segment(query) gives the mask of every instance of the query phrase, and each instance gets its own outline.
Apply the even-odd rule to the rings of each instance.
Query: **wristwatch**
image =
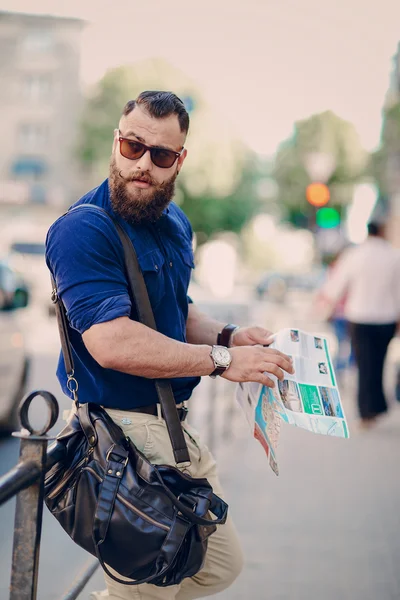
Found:
[[[217,345],[225,346],[225,347],[229,348],[231,339],[234,332],[239,329],[239,326],[234,324],[227,324],[218,335],[217,338]]]
[[[231,363],[232,359],[231,355],[229,351],[226,347],[219,345],[213,345],[211,350],[210,355],[214,363],[215,369],[210,375],[211,378],[215,378],[219,375],[223,374],[229,367]]]

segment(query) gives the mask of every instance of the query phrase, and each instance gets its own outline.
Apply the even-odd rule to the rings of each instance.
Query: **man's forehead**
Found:
[[[175,147],[179,148],[183,146],[186,135],[181,131],[177,115],[173,114],[162,118],[155,118],[137,107],[127,115],[122,116],[119,123],[119,128],[123,136],[129,137],[134,135],[149,145],[157,145]]]

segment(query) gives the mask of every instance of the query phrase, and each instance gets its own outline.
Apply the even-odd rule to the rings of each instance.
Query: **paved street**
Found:
[[[244,546],[247,565],[233,588],[215,597],[219,599],[286,600],[333,600],[339,598],[355,600],[394,600],[400,598],[400,516],[400,487],[398,462],[400,433],[400,404],[373,431],[360,433],[354,426],[354,377],[349,373],[342,390],[351,432],[350,440],[327,438],[287,426],[283,426],[278,454],[280,473],[278,479],[270,470],[262,447],[250,437],[242,416],[232,397],[232,386],[221,379],[213,390],[211,380],[205,380],[192,401],[192,422],[203,432],[218,458],[227,498]],[[45,513],[38,600],[57,600],[86,559],[85,553],[71,543],[54,520]],[[30,327],[37,354],[31,385],[56,391],[58,399],[62,400],[53,373],[57,343],[54,333],[55,322],[44,321]],[[294,300],[287,308],[257,304],[252,311],[252,320],[281,327],[285,324],[321,332],[321,324],[314,323],[306,309],[306,302]],[[12,512],[13,506],[12,501],[0,509],[2,532],[0,543],[0,598],[6,600],[11,556]],[[4,473],[17,458],[17,440],[0,441],[0,470]],[[98,571],[79,598],[87,600],[90,590],[103,588],[102,577]],[[387,387],[392,388],[393,362],[398,352],[397,341],[391,347],[391,361],[387,373]]]
[[[375,431],[360,434],[353,430],[351,440],[325,438],[287,426],[283,428],[279,453],[280,475],[277,479],[269,469],[262,449],[243,436],[235,445],[234,453],[220,451],[220,465],[227,494],[243,543],[246,556],[246,568],[233,589],[218,597],[233,600],[250,597],[255,600],[272,599],[308,600],[346,598],[354,600],[392,600],[400,598],[400,577],[398,568],[400,555],[398,504],[400,500],[400,486],[398,476],[398,453],[400,433],[400,412],[397,407],[396,413]]]

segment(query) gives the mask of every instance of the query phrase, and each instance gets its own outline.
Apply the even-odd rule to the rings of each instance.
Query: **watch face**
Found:
[[[231,356],[228,350],[224,347],[215,346],[213,349],[213,357],[216,363],[220,366],[224,367],[228,367],[230,364],[231,360]]]

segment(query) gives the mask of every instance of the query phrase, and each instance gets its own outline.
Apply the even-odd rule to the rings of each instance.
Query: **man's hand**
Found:
[[[274,382],[266,373],[274,374],[278,379],[283,380],[285,376],[284,371],[291,374],[294,373],[293,365],[290,357],[280,351],[260,346],[248,346],[237,347],[230,350],[232,361],[230,367],[220,376],[226,379],[235,382],[257,382],[269,387],[274,387]]]
[[[230,346],[233,348],[239,346],[268,345],[272,343],[273,339],[273,334],[268,330],[262,327],[254,326],[249,327],[245,327],[237,329],[233,334],[231,338],[231,342]]]

